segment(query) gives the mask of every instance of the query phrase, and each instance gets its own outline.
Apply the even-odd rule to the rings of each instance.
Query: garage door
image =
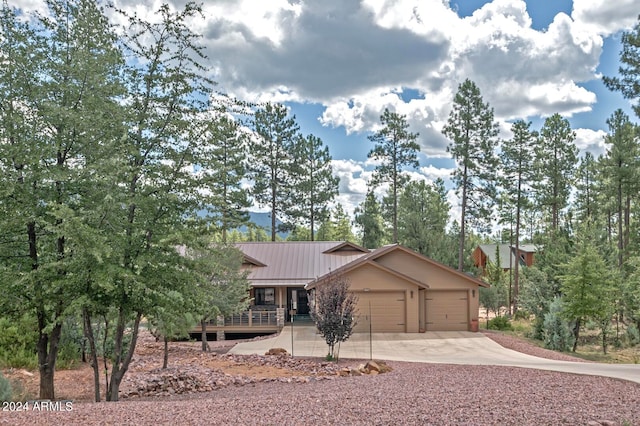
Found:
[[[355,329],[356,332],[368,332],[371,323],[372,332],[405,332],[406,313],[405,296],[405,292],[367,292],[365,293],[357,293],[358,299],[358,323]]]
[[[468,331],[468,311],[467,290],[463,291],[426,291],[425,295],[426,299],[426,329],[429,331]]]

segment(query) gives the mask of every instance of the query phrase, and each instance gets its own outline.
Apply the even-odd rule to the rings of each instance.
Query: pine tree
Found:
[[[633,199],[637,200],[638,185],[637,181],[640,176],[640,147],[637,135],[637,127],[629,121],[629,118],[622,110],[617,109],[607,121],[610,133],[605,137],[605,142],[608,146],[606,154],[602,161],[604,172],[610,184],[610,189],[605,189],[607,194],[615,194],[615,203],[614,211],[616,215],[617,230],[618,267],[622,268],[625,258],[625,253],[629,246],[631,218],[631,207]]]
[[[294,117],[288,117],[288,111],[284,105],[267,103],[255,113],[253,123],[254,130],[257,137],[251,145],[252,161],[251,173],[254,182],[253,196],[260,205],[268,206],[271,216],[271,241],[276,241],[278,229],[276,224],[278,219],[288,224],[287,209],[291,204],[292,177],[291,170],[293,160],[292,152],[299,135],[299,129]]]
[[[331,164],[332,159],[328,147],[324,145],[320,138],[311,134],[305,137],[300,136],[295,142],[292,153],[293,161],[291,171],[293,184],[292,195],[287,213],[295,222],[310,226],[310,240],[314,242],[315,236],[316,224],[326,220],[329,212],[327,206],[338,194],[339,178],[333,176],[333,170]]]
[[[400,243],[426,256],[437,260],[439,255],[446,245],[446,227],[449,217],[450,206],[446,198],[443,181],[439,179],[433,184],[428,184],[423,181],[412,181],[407,184],[400,196],[398,211],[399,225],[398,234]]]
[[[633,109],[636,115],[640,118],[640,14],[637,22],[632,31],[624,32],[621,39],[622,49],[620,53],[620,61],[623,65],[619,66],[619,73],[622,77],[603,77],[603,81],[610,90],[621,92],[625,98],[635,102]]]
[[[247,211],[250,206],[248,192],[243,186],[242,182],[246,175],[247,169],[246,160],[248,137],[236,120],[224,115],[215,115],[205,120],[200,127],[196,127],[198,133],[202,135],[203,141],[200,155],[204,162],[201,166],[202,181],[202,189],[208,189],[208,193],[203,196],[203,207],[208,213],[207,219],[216,223],[221,231],[222,242],[227,242],[227,233],[231,230],[248,224],[249,216]]]
[[[420,145],[416,142],[419,134],[408,132],[409,125],[406,120],[406,116],[385,110],[380,119],[383,128],[367,138],[377,145],[369,152],[368,157],[381,162],[375,169],[372,183],[374,187],[384,183],[390,184],[390,192],[392,204],[391,220],[392,226],[392,239],[393,243],[398,243],[398,200],[401,189],[409,178],[401,173],[407,167],[418,167],[417,153]]]
[[[498,125],[494,120],[493,109],[483,102],[479,89],[473,82],[467,79],[459,87],[454,99],[454,105],[447,122],[443,129],[443,134],[450,139],[451,143],[447,148],[459,165],[453,174],[453,181],[461,201],[461,210],[459,242],[458,247],[458,268],[461,272],[464,267],[465,256],[464,249],[468,223],[485,229],[490,216],[492,203],[496,196],[494,172],[498,163],[494,151],[497,146]]]
[[[527,194],[528,184],[531,180],[532,159],[530,155],[530,151],[537,135],[530,130],[531,123],[526,123],[521,119],[512,124],[513,139],[504,141],[500,157],[502,166],[504,187],[509,201],[515,210],[515,231],[513,237],[515,245],[516,261],[514,266],[513,291],[509,303],[513,303],[515,313],[517,312],[518,304],[520,263],[519,259],[520,229],[522,222],[522,213],[529,205]]]
[[[355,224],[360,228],[361,242],[362,246],[371,249],[377,248],[383,245],[385,238],[385,233],[380,205],[375,196],[373,190],[369,187],[364,201],[355,209]]]
[[[574,181],[578,150],[574,143],[576,136],[568,121],[556,113],[545,120],[534,148],[534,164],[535,178],[533,186],[538,205],[545,209],[550,229],[555,231],[560,228],[560,213],[568,204],[569,198]]]

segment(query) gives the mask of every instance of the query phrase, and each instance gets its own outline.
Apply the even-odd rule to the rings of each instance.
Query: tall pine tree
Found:
[[[373,177],[373,185],[377,186],[383,183],[388,183],[390,187],[391,202],[392,242],[398,243],[398,200],[401,189],[409,178],[401,172],[407,167],[418,167],[417,154],[419,146],[416,141],[419,134],[408,132],[409,125],[406,120],[406,116],[385,110],[380,119],[383,128],[367,138],[376,146],[369,152],[368,157],[381,162],[376,168]]]
[[[333,170],[331,164],[332,158],[327,147],[320,138],[311,134],[305,137],[300,136],[294,144],[292,153],[293,161],[291,169],[291,177],[293,185],[292,196],[288,209],[288,214],[295,222],[310,226],[310,240],[314,241],[317,224],[326,220],[329,214],[328,206],[338,194],[339,178],[333,176]]]
[[[459,87],[454,99],[454,105],[447,122],[443,129],[443,133],[451,142],[447,149],[457,163],[457,167],[453,174],[453,181],[461,201],[460,232],[458,250],[458,270],[463,271],[465,257],[464,248],[468,224],[475,225],[480,228],[487,228],[490,219],[492,203],[495,198],[495,172],[497,161],[494,151],[497,146],[498,125],[494,120],[493,110],[488,104],[484,103],[479,89],[473,81],[466,79]]]
[[[271,241],[275,241],[278,230],[277,221],[290,222],[287,211],[291,203],[293,150],[299,135],[299,128],[294,117],[289,117],[287,109],[284,105],[268,103],[254,113],[253,125],[256,136],[251,145],[252,160],[251,172],[254,183],[253,197],[261,205],[269,207],[271,218]]]

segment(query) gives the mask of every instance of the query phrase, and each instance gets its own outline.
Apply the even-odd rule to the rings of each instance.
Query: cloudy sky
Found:
[[[622,108],[635,120],[628,103],[619,94],[606,91],[599,77],[617,73],[621,31],[630,29],[637,21],[640,9],[636,0],[343,0],[204,0],[205,19],[193,23],[193,28],[203,34],[212,75],[223,91],[243,99],[285,102],[296,116],[303,133],[319,135],[332,151],[335,173],[341,177],[340,200],[349,212],[362,200],[372,168],[366,157],[373,146],[366,136],[376,130],[384,107],[407,115],[412,131],[420,134],[420,169],[414,172],[416,178],[447,178],[455,165],[446,152],[447,141],[440,132],[447,119],[458,84],[468,78],[478,84],[484,98],[493,107],[505,138],[509,137],[510,121],[521,118],[532,121],[534,129],[539,129],[545,117],[557,112],[569,119],[578,136],[577,144],[581,150],[600,154],[607,119],[616,108]],[[161,2],[116,0],[117,6],[151,16]],[[39,0],[17,0],[26,10],[39,7]],[[170,0],[178,8],[185,0]]]

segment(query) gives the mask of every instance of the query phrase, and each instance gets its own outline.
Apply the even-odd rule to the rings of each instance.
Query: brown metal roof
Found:
[[[235,244],[245,255],[246,264],[250,265],[249,279],[253,286],[289,286],[298,285],[303,286],[319,277],[324,275],[368,254],[368,250],[354,244],[341,241],[327,242],[259,242],[239,243]],[[256,263],[263,263],[263,267]]]

